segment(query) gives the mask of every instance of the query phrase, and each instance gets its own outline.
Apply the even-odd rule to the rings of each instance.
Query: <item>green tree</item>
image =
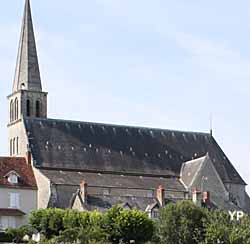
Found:
[[[204,223],[207,219],[207,210],[198,207],[190,201],[181,201],[176,204],[170,204],[161,210],[157,230],[160,241],[160,243],[167,244],[165,243],[172,244],[193,244],[200,243],[204,239],[205,229]]]
[[[91,213],[87,211],[79,212],[81,211],[75,210],[66,210],[63,219],[63,225],[64,229],[81,228],[85,228],[89,225],[90,221],[90,217]]]
[[[232,230],[234,223],[230,222],[230,218],[229,214],[223,211],[217,210],[216,211],[212,211],[208,213],[208,218],[205,224],[206,229],[205,240],[204,242],[207,244],[214,243],[229,244],[229,235]]]
[[[154,225],[153,221],[149,219],[147,215],[143,212],[136,210],[126,210],[117,206],[108,211],[105,216],[104,220],[104,226],[106,227],[106,231],[109,235],[109,240],[113,243],[120,243],[121,241],[124,243],[129,243],[133,241],[138,244],[143,243],[150,241],[153,236],[154,232]]]
[[[78,243],[88,244],[94,242],[102,241],[104,243],[107,239],[107,234],[103,228],[103,215],[97,211],[89,212],[85,211],[81,212],[74,210],[67,210],[64,216],[63,222],[65,230],[61,232],[59,237],[56,239],[60,242],[69,243],[77,242]]]
[[[250,217],[248,216],[247,216],[243,218],[241,222],[237,223],[234,224],[232,230],[229,235],[230,244],[242,244],[242,243],[246,244],[250,244]]]
[[[63,219],[65,212],[64,210],[60,209],[40,209],[42,210],[37,210],[31,213],[29,220],[30,225],[35,229],[41,233],[45,235],[46,238],[50,238],[54,236],[58,236],[60,232],[64,230],[63,225]]]

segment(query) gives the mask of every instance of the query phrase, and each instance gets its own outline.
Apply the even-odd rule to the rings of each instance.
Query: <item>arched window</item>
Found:
[[[18,109],[19,111],[18,106],[18,100],[16,97],[14,105],[15,107],[15,113],[14,111],[15,117],[14,115],[15,118],[13,119],[18,120],[19,114],[19,113]]]
[[[11,100],[10,105],[10,122],[14,121],[13,120],[13,100]]]
[[[26,113],[27,117],[30,117],[31,113],[31,104],[29,99],[27,99],[26,102]]]
[[[16,141],[16,153],[18,156],[19,152],[19,138],[17,136]]]
[[[12,156],[12,138],[10,141],[10,156]]]
[[[37,100],[36,103],[36,117],[40,117],[41,116],[41,112],[40,101]]]
[[[16,139],[14,137],[13,142],[13,146],[12,151],[13,149],[12,153],[14,156],[16,152],[15,151],[16,143]]]

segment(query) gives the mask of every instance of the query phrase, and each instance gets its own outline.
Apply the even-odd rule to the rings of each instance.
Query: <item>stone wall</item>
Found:
[[[227,182],[226,187],[229,192],[230,196],[230,200],[234,202],[240,207],[244,209],[246,209],[247,208],[246,203],[246,194],[245,185],[241,185],[237,184],[228,183]]]
[[[46,178],[39,170],[34,167],[33,168],[34,172],[37,183],[38,189],[38,209],[43,208],[43,209],[48,207],[48,205],[50,198],[51,194],[50,183],[49,179]]]

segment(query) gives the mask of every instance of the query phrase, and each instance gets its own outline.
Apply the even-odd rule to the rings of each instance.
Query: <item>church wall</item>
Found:
[[[207,159],[204,163],[200,171],[197,175],[193,183],[190,188],[190,192],[193,188],[197,187],[199,190],[203,191],[207,191],[211,192],[211,193],[210,197],[212,201],[216,203],[218,206],[223,207],[224,202],[229,200],[229,195],[225,187],[213,165],[210,159]]]
[[[228,183],[226,184],[225,184],[230,194],[230,201],[231,199],[234,203],[236,201],[237,205],[244,209],[247,208],[246,203],[246,194],[245,185],[241,185],[237,184]]]
[[[43,209],[48,207],[48,205],[50,198],[51,194],[50,183],[49,179],[42,174],[39,170],[34,167],[33,168],[34,172],[37,183],[38,189],[38,209],[42,208]]]
[[[102,195],[121,196],[126,196],[145,197],[152,198],[156,196],[155,190],[151,189],[142,189],[122,188],[102,187],[100,187],[88,186],[88,193],[94,195]],[[167,190],[165,190],[165,194],[167,198],[174,198],[185,199],[185,193],[183,192]]]

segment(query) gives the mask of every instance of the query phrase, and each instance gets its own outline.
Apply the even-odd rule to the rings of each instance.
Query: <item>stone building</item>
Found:
[[[33,167],[38,186],[38,208],[56,207],[63,208],[75,208],[91,210],[96,209],[103,211],[116,204],[132,208],[137,208],[152,213],[169,202],[192,198],[192,192],[194,188],[206,192],[210,192],[211,200],[215,206],[226,209],[239,208],[248,211],[249,207],[249,198],[245,190],[246,184],[211,134],[207,133],[191,132],[149,128],[53,119],[47,118],[47,92],[43,91],[40,74],[29,0],[26,0],[19,47],[16,71],[12,93],[9,97],[10,118],[8,126],[9,134],[9,152],[11,156],[24,156],[31,157]],[[163,192],[159,194],[159,185]]]

